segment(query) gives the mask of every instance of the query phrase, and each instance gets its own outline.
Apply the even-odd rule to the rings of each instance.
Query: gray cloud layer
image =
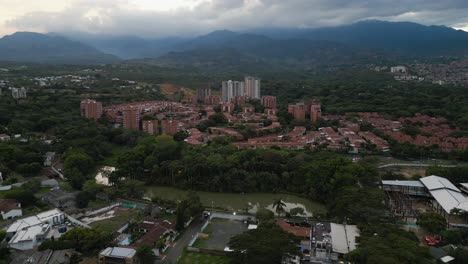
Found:
[[[213,30],[222,29],[240,30],[263,27],[315,27],[339,25],[372,18],[396,21],[412,21],[424,24],[436,24],[468,29],[468,0],[462,0],[351,0],[201,0],[194,8],[180,8],[168,11],[161,11],[134,9],[126,8],[128,1],[122,0],[74,0],[67,8],[59,12],[31,12],[7,21],[7,26],[22,30],[51,32],[82,31],[96,33],[119,34],[133,34],[146,37],[159,37],[189,35],[195,35],[209,32]]]

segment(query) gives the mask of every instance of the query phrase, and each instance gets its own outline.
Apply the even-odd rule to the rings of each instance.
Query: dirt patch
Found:
[[[162,94],[172,94],[181,93],[181,92],[185,95],[191,96],[195,95],[195,91],[189,88],[179,86],[171,84],[159,84],[161,91]]]
[[[422,177],[425,176],[426,170],[426,168],[399,168],[398,171],[400,173],[406,178],[411,178],[415,175],[418,175]]]

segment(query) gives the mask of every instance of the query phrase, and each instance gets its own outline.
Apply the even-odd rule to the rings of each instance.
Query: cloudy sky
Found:
[[[207,33],[213,30],[223,29],[240,30],[263,27],[315,27],[345,24],[365,19],[378,19],[394,21],[410,21],[426,24],[444,25],[468,31],[468,0],[462,0],[271,0],[0,0],[0,36],[18,31],[55,32],[80,31],[121,35],[136,35],[155,38],[159,37],[195,35]]]

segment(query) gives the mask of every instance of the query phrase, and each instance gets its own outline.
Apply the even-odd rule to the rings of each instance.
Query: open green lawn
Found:
[[[258,207],[264,208],[272,204],[274,199],[280,198],[287,203],[295,204],[302,205],[310,212],[326,212],[326,208],[323,204],[293,195],[285,194],[261,193],[250,193],[246,194],[230,193],[198,192],[197,192],[200,197],[202,202],[207,208],[211,207],[213,201],[214,208],[221,208],[232,211],[235,210],[240,212],[244,211],[248,208],[251,213],[255,206]],[[171,200],[182,200],[188,191],[170,187],[152,186],[147,188],[146,193],[147,197],[158,197]],[[291,206],[294,207],[298,207],[295,205]]]
[[[133,210],[125,210],[127,211],[122,211],[116,212],[116,214],[113,218],[106,219],[99,221],[94,222],[90,224],[91,227],[103,230],[107,232],[115,232],[127,222],[135,217],[138,213],[137,211]]]
[[[185,251],[177,263],[180,264],[225,264],[230,263],[230,259],[226,256],[221,256],[202,253],[200,253]]]
[[[96,199],[97,200],[93,200],[89,201],[88,206],[88,208],[98,208],[105,207],[111,205],[111,202],[109,201],[100,200]]]

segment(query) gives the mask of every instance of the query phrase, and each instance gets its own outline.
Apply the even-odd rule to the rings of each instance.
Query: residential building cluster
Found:
[[[443,64],[443,63],[438,64],[428,63],[420,63],[403,66],[395,66],[391,67],[385,66],[374,66],[369,69],[379,72],[388,72],[390,68],[390,73],[394,75],[394,79],[398,81],[417,81],[421,82],[423,81],[440,85],[448,84],[459,85],[468,85],[468,59],[461,60]]]
[[[368,122],[388,136],[399,143],[408,143],[422,147],[428,147],[437,146],[441,151],[446,152],[468,148],[468,139],[463,137],[459,138],[450,135],[458,130],[453,128],[446,124],[447,120],[441,117],[432,117],[418,113],[413,117],[404,117],[393,120],[384,118],[380,114],[367,112],[368,113],[357,113],[361,117],[360,121]],[[403,128],[405,124],[413,125],[418,127],[421,133],[413,137],[405,133]]]
[[[113,105],[105,107],[104,111],[108,119],[113,123],[128,129],[141,130],[149,134],[156,135],[165,134],[174,135],[179,131],[196,125],[201,119],[199,112],[199,107],[192,105],[185,105],[181,103],[162,101],[144,101],[142,102],[136,102],[117,105]]]
[[[322,116],[321,107],[320,101],[316,100],[307,100],[307,101],[299,103],[293,104],[289,104],[288,107],[288,112],[292,115],[294,119],[299,120],[305,120],[308,115],[309,117],[312,122],[312,123],[316,123],[321,116]]]
[[[237,141],[235,145],[239,148],[265,148],[274,146],[283,148],[294,149],[325,148],[332,150],[346,151],[355,154],[375,151],[386,152],[390,150],[390,145],[388,141],[370,131],[361,131],[360,124],[368,123],[397,143],[408,143],[422,147],[430,147],[437,146],[441,151],[446,152],[468,148],[468,139],[450,136],[458,129],[449,127],[445,118],[417,114],[413,117],[405,117],[397,119],[390,116],[372,112],[347,113],[343,115],[322,115],[320,100],[312,99],[288,105],[288,111],[295,120],[308,120],[315,125],[320,120],[339,122],[337,127],[319,127],[317,131],[306,131],[304,127],[298,126],[292,131],[285,131],[278,121],[276,96],[261,96],[259,102],[264,108],[263,112],[257,112],[249,98],[245,96],[232,96],[228,102],[216,99],[210,88],[201,88],[197,90],[196,102],[190,103],[182,103],[166,101],[150,101],[134,102],[108,106],[103,109],[100,103],[89,99],[83,100],[81,104],[81,112],[83,117],[96,120],[104,113],[109,121],[116,126],[121,126],[127,129],[140,130],[148,134],[155,135],[167,134],[173,135],[180,131],[186,131],[189,136],[185,142],[195,145],[202,145],[214,138],[221,137],[230,137]],[[202,132],[196,128],[198,124],[209,119],[215,112],[217,106],[228,122],[228,126],[218,127],[209,127],[206,132]],[[407,125],[416,126],[419,130],[419,135],[409,135],[404,132]],[[250,134],[247,138],[240,130],[250,128]],[[202,97],[204,104],[199,104]],[[348,120],[355,118],[354,123]]]
[[[26,88],[22,87],[20,88],[16,88],[12,87],[10,88],[12,96],[15,99],[20,99],[27,98],[27,92]]]
[[[260,99],[261,82],[259,78],[248,76],[247,75],[243,81],[234,81],[230,80],[222,82],[222,87],[221,94],[222,92],[221,101],[224,102],[231,102],[231,99],[235,97],[243,97],[256,99]]]

